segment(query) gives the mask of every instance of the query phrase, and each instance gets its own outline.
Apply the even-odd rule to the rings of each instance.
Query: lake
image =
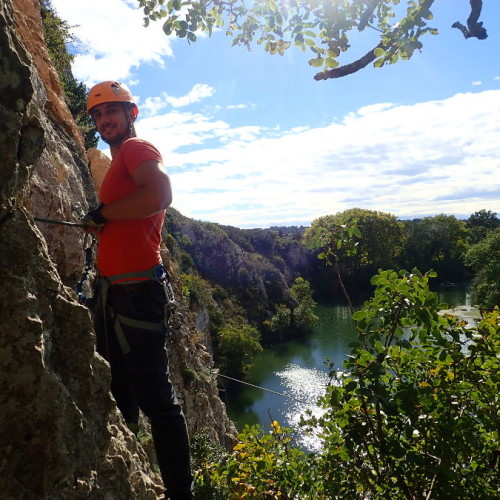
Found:
[[[324,363],[328,357],[339,369],[350,350],[348,344],[356,340],[357,334],[347,306],[332,306],[318,305],[316,312],[320,319],[312,334],[307,339],[293,340],[265,349],[258,357],[254,365],[245,378],[245,382],[253,386],[241,384],[222,393],[222,398],[226,403],[229,415],[240,431],[246,425],[260,424],[268,431],[272,420],[278,420],[282,426],[297,429],[301,415],[308,409],[317,414],[321,411],[315,404],[328,382],[328,366]],[[441,285],[437,291],[442,302],[446,302],[451,307],[470,307],[470,287],[463,285]],[[296,444],[310,451],[318,451],[320,444],[319,440],[313,436],[306,436],[299,433],[296,438]],[[225,382],[221,377],[220,382]]]

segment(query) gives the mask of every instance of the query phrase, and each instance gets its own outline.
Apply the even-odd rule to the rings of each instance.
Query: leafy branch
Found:
[[[273,0],[254,0],[249,6],[242,0],[202,0],[196,1],[184,0],[137,0],[144,13],[144,22],[146,26],[152,21],[162,21],[165,34],[187,39],[189,44],[197,40],[196,32],[207,32],[210,36],[214,29],[225,27],[227,36],[233,37],[233,45],[243,45],[250,50],[253,44],[261,45],[267,53],[283,55],[292,45],[304,52],[309,51],[314,55],[308,62],[311,67],[323,69],[313,77],[319,80],[338,78],[357,72],[372,63],[377,67],[411,58],[415,50],[421,50],[423,45],[420,39],[425,34],[437,34],[437,30],[426,25],[432,18],[431,8],[435,0],[407,0],[406,14],[394,23],[399,0],[349,0],[335,1],[309,0],[290,0],[284,3]],[[349,38],[353,32],[362,32],[366,30],[379,36],[379,42],[361,57],[353,62],[340,65],[341,55],[350,49]],[[457,21],[452,27],[460,29],[466,38],[474,37],[482,40],[488,36],[479,19],[482,9],[482,0],[470,0],[471,10],[466,27]]]
[[[304,240],[308,248],[315,250],[320,249],[318,258],[325,261],[327,265],[333,266],[336,277],[340,287],[349,307],[351,314],[354,314],[354,308],[343,282],[340,271],[339,262],[342,257],[348,257],[356,254],[357,241],[354,238],[360,238],[361,234],[357,226],[358,219],[354,218],[349,220],[344,224],[339,224],[335,221],[323,221],[319,219],[317,224],[313,224],[304,235]]]

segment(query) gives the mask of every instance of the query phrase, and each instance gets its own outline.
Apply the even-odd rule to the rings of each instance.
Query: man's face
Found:
[[[129,122],[122,102],[112,102],[110,103],[104,103],[97,105],[91,109],[90,113],[95,123],[97,130],[104,141],[111,145],[119,145],[129,134]]]

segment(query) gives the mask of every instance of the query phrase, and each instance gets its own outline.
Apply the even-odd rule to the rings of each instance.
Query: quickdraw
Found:
[[[76,285],[75,289],[78,299],[80,303],[85,305],[88,299],[84,291],[84,287],[89,279],[89,275],[94,268],[93,263],[93,250],[96,243],[96,238],[90,234],[86,234],[86,246],[84,251],[85,255],[85,266],[83,270],[81,278]],[[90,236],[90,244],[87,245],[87,241]]]
[[[78,282],[75,289],[78,299],[81,304],[86,304],[88,299],[84,292],[84,287],[89,278],[89,274],[93,269],[93,248],[96,242],[95,237],[89,233],[85,238],[85,266],[83,270],[81,279]],[[74,222],[61,220],[57,220],[39,217],[33,217],[34,220],[38,222],[82,228],[88,227],[88,224]],[[87,243],[90,237],[90,244]],[[79,209],[76,205],[75,210]]]

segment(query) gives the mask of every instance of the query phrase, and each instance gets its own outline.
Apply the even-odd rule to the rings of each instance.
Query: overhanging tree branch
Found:
[[[478,39],[483,40],[487,38],[487,31],[483,26],[483,22],[478,22],[482,9],[482,0],[470,0],[471,9],[471,13],[467,20],[467,28],[462,24],[457,21],[451,26],[460,30],[465,38],[469,38],[473,37]]]
[[[384,49],[385,47],[383,43],[381,42],[373,49],[368,52],[361,58],[349,64],[348,64],[322,72],[318,73],[313,78],[318,81],[323,80],[343,77],[356,72],[362,69],[372,62],[376,59],[375,52],[376,49],[380,48]]]
[[[351,63],[325,71],[317,73],[314,77],[316,81],[339,78],[352,74],[364,68],[376,59],[375,51],[380,48],[386,50],[388,48],[382,41],[376,46],[359,59]],[[458,29],[463,32],[464,38],[469,38],[473,37],[482,40],[487,38],[487,32],[482,23],[478,21],[482,11],[482,0],[470,0],[471,12],[467,20],[467,28],[457,21],[451,26]],[[358,26],[360,30],[365,27],[377,4],[375,0],[369,6],[362,17]],[[428,0],[421,5],[421,9],[429,9],[435,0]]]
[[[375,67],[410,59],[415,50],[420,50],[423,46],[419,38],[428,33],[437,34],[437,30],[427,25],[432,18],[430,8],[436,0],[406,0],[407,9],[397,24],[391,25],[400,0],[352,0],[341,2],[330,0],[315,2],[300,0],[291,3],[266,0],[254,0],[248,7],[244,0],[153,0],[137,0],[145,15],[144,19],[146,27],[150,21],[161,21],[166,36],[175,35],[192,43],[196,41],[198,32],[206,32],[210,35],[213,29],[226,26],[226,35],[233,37],[233,45],[242,45],[249,48],[254,41],[270,54],[282,54],[291,47],[295,46],[314,55],[308,62],[311,67],[324,69],[313,77],[317,81],[344,77],[360,70],[373,63]],[[362,33],[367,27],[380,32],[379,43],[360,58],[348,64],[339,65],[339,56],[350,48],[349,36],[353,29]],[[470,0],[470,13],[465,26],[457,21],[452,25],[461,31],[465,38],[487,39],[487,31],[479,20],[482,10],[482,0]]]

